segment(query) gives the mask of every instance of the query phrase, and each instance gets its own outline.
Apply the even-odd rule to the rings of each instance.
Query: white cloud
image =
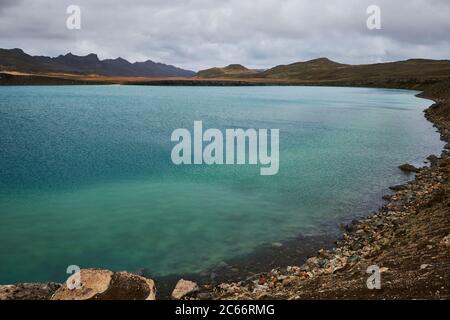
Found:
[[[323,56],[345,63],[363,63],[404,59],[412,57],[449,58],[450,40],[450,0],[411,0],[407,2],[398,0],[318,0],[314,1],[300,0],[187,0],[155,1],[133,0],[127,1],[97,0],[71,0],[55,1],[51,0],[7,1],[0,2],[0,48],[19,47],[33,54],[56,55],[70,51],[77,54],[97,53],[102,58],[124,57],[132,61],[150,59],[193,69],[198,69],[235,63],[241,63],[258,69]],[[67,30],[65,26],[66,9],[69,4],[78,4],[82,10],[82,30]],[[369,31],[366,27],[366,8],[372,4],[380,5],[382,16],[382,30]]]

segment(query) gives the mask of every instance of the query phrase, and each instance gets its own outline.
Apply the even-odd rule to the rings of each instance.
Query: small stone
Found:
[[[320,259],[316,257],[312,257],[308,259],[307,260],[305,263],[309,268],[310,269],[312,269],[320,267]]]
[[[448,235],[441,240],[440,243],[441,245],[446,247],[449,248],[450,246],[450,234]]]
[[[189,294],[196,292],[199,290],[197,283],[190,281],[182,279],[180,279],[176,285],[171,295],[172,298],[178,300],[182,299],[184,297]]]
[[[206,292],[202,292],[198,293],[196,297],[201,300],[210,300],[212,297],[210,293]]]
[[[269,284],[273,286],[276,286],[279,281],[279,278],[277,276],[273,276],[270,278],[270,282]]]
[[[423,264],[420,266],[420,270],[423,270],[428,268],[432,266],[429,264]]]
[[[272,243],[273,248],[274,247],[277,247],[278,248],[283,246],[283,244],[279,242],[276,242]]]

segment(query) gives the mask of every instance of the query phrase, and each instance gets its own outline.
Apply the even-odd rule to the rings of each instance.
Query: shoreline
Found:
[[[447,143],[439,159],[433,159],[429,168],[421,169],[412,181],[408,182],[391,196],[389,200],[376,214],[356,220],[346,227],[346,231],[333,249],[320,249],[317,255],[311,257],[301,266],[295,266],[279,268],[253,275],[258,278],[215,284],[201,284],[199,289],[185,295],[182,299],[294,299],[353,298],[358,299],[407,298],[450,298],[450,256],[445,236],[450,235],[449,200],[448,188],[450,171],[449,142],[450,95],[448,91],[448,82],[443,81],[443,94],[439,93],[441,82],[425,86],[418,96],[436,102],[424,111],[426,118],[440,131],[441,139]],[[378,262],[383,271],[382,275],[392,287],[378,291],[368,290],[364,284],[368,276],[364,270],[372,263]],[[24,285],[18,284],[16,290],[8,288],[9,296],[16,299],[22,296],[31,299],[49,299],[60,285],[40,284],[50,289],[42,291],[34,289],[34,296]],[[433,236],[432,240],[419,236],[420,231],[427,231],[426,224],[432,229],[441,226],[439,234]],[[432,273],[414,287],[409,279],[422,277],[423,273]],[[394,258],[404,264],[397,270],[390,254],[394,252]],[[438,275],[441,281],[434,282],[429,280]],[[0,286],[0,301],[4,293],[4,286]],[[170,291],[168,287],[161,292],[166,297]],[[430,254],[435,255],[436,259],[424,259]],[[418,90],[409,86],[405,88],[387,88]],[[424,217],[417,214],[422,211],[428,214]],[[415,260],[420,260],[419,268],[415,264]],[[411,246],[422,247],[414,251]],[[412,232],[416,238],[407,237]],[[396,243],[403,244],[399,248]],[[401,280],[400,286],[396,279]],[[313,253],[312,249],[306,255]]]
[[[277,79],[263,78],[200,78],[196,77],[186,78],[179,77],[165,78],[121,77],[113,77],[94,75],[66,74],[50,73],[20,73],[0,70],[0,86],[43,85],[132,85],[159,86],[253,86],[304,86],[347,87],[372,88],[385,89],[400,89],[422,91],[423,87],[433,85],[444,81],[448,81],[449,77],[439,77],[424,79],[407,78],[403,79],[371,80],[359,79],[361,80],[342,80],[338,79],[322,80],[300,80],[276,78]]]
[[[256,276],[267,273],[267,271],[276,268],[285,268],[305,262],[309,257],[314,256],[319,249],[332,249],[335,245],[337,240],[345,231],[345,226],[353,220],[365,218],[360,214],[348,214],[343,216],[338,220],[324,224],[313,234],[305,235],[301,233],[278,242],[268,243],[259,246],[247,254],[235,257],[221,261],[220,263],[201,272],[152,277],[151,274],[141,270],[138,274],[155,280],[158,286],[157,299],[169,299],[173,289],[179,279],[188,279],[195,282],[201,287],[212,288],[222,283],[241,281],[245,281],[250,278],[255,279]],[[367,208],[367,212],[376,212],[387,202],[380,196],[386,192],[380,192],[380,195],[372,202],[371,209]],[[409,177],[407,181],[411,181],[412,177]]]
[[[333,233],[327,234],[325,231],[313,236],[305,236],[300,234],[295,237],[279,242],[259,246],[249,254],[244,255],[225,260],[221,262],[216,266],[199,273],[171,275],[159,277],[152,277],[144,272],[137,274],[154,279],[158,286],[157,299],[169,299],[175,285],[181,278],[196,282],[200,287],[213,287],[225,282],[238,281],[245,281],[269,270],[273,268],[286,267],[304,260],[315,253],[319,248],[332,248],[337,237],[340,233],[336,225],[336,230],[329,230]]]
[[[441,138],[446,144],[439,157],[430,157],[431,167],[422,167],[413,180],[393,189],[398,189],[378,212],[363,218],[354,220],[346,227],[346,231],[331,250],[321,249],[301,266],[290,266],[286,268],[277,268],[260,275],[258,279],[220,284],[211,288],[203,287],[199,292],[187,295],[186,299],[208,298],[213,299],[255,299],[259,300],[274,299],[286,299],[290,300],[305,299],[450,299],[450,196],[449,192],[450,158],[449,148],[450,134],[450,96],[448,84],[443,83],[444,94],[438,93],[432,88],[421,92],[416,96],[434,101],[432,105],[423,111],[426,119],[432,123],[439,131]],[[381,273],[381,290],[369,290],[366,285],[368,266],[378,265]]]

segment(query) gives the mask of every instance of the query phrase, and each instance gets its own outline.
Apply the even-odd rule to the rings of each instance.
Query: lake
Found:
[[[380,206],[382,195],[388,192],[388,186],[412,179],[396,167],[407,162],[421,167],[429,154],[439,154],[443,144],[432,125],[424,119],[423,111],[432,101],[417,98],[414,91],[355,88],[309,87],[202,87],[150,86],[0,86],[0,283],[65,280],[67,265],[134,271],[144,268],[156,276],[202,272],[234,257],[248,255],[262,245],[282,242],[298,235],[318,235],[335,229],[340,222],[366,214]],[[280,130],[280,162],[278,175],[260,176],[258,165],[195,165],[175,166],[171,160],[171,132],[178,128],[192,129],[195,120],[202,120],[204,128],[275,128]]]

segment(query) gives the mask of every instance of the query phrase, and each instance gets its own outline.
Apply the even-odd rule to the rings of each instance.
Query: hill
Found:
[[[231,64],[222,68],[216,67],[200,71],[196,74],[198,78],[234,78],[247,77],[258,74],[260,72],[256,70],[249,69],[239,64]]]
[[[268,79],[274,79],[291,80],[309,82],[321,82],[358,83],[386,83],[391,81],[398,82],[422,82],[450,77],[450,60],[442,60],[412,59],[404,61],[372,64],[358,65],[341,64],[330,60],[326,58],[321,58],[304,62],[299,62],[287,65],[281,65],[265,71],[257,75],[256,77]]]
[[[275,79],[303,79],[308,80],[313,79],[317,80],[322,79],[329,79],[335,76],[339,69],[346,67],[348,65],[341,64],[330,60],[326,58],[321,58],[303,62],[297,62],[292,64],[286,65],[280,65],[270,69],[263,72],[259,76],[261,77]]]
[[[58,83],[58,77],[63,83],[78,81],[85,83],[121,83],[149,85],[194,85],[198,86],[249,85],[312,85],[399,88],[422,90],[426,86],[445,80],[450,80],[450,60],[411,59],[404,61],[358,65],[342,64],[326,58],[321,58],[284,65],[280,65],[267,70],[253,70],[239,64],[233,64],[220,68],[212,68],[200,71],[196,75],[194,72],[151,61],[131,63],[123,58],[101,60],[94,54],[83,56],[77,56],[70,53],[53,58],[40,56],[30,56],[19,49],[5,50],[0,48],[0,71],[8,71],[0,79],[0,84],[23,84]],[[27,77],[17,73],[29,73]],[[41,76],[51,77],[45,79]],[[16,74],[10,72],[16,70]]]
[[[415,84],[420,84],[447,79],[450,75],[450,60],[411,59],[404,61],[358,65],[352,65],[339,63],[326,58],[319,58],[313,60],[298,62],[287,65],[279,65],[264,71],[251,70],[239,65],[230,65],[224,68],[212,68],[201,71],[200,70],[195,78],[202,79],[221,79],[240,80],[248,82],[255,81],[259,83],[287,82],[294,84],[333,85],[372,86],[391,87],[405,86],[414,88]]]

